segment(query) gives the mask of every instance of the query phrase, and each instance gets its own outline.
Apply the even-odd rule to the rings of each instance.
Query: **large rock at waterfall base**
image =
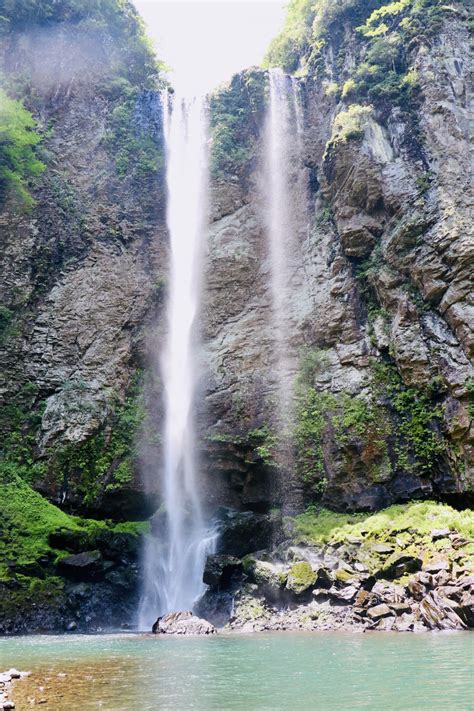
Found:
[[[152,632],[156,634],[193,635],[207,635],[216,633],[216,629],[211,623],[204,619],[198,617],[189,611],[181,611],[179,612],[169,613],[157,619],[152,628]]]

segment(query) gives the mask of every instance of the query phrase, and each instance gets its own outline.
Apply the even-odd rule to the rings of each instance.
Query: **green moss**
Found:
[[[304,561],[300,561],[292,565],[288,574],[287,583],[287,588],[298,594],[304,592],[314,585],[316,581],[317,574],[308,562]]]
[[[296,447],[296,462],[297,472],[309,492],[317,496],[321,495],[324,491],[326,483],[322,439],[323,434],[337,400],[331,393],[319,393],[312,387],[300,386],[298,390],[296,412],[296,422],[294,435]]]
[[[470,539],[474,539],[474,512],[470,510],[458,511],[447,505],[430,501],[393,505],[375,514],[343,514],[316,507],[309,507],[306,512],[293,519],[296,540],[315,543],[330,542],[346,542],[352,538],[376,541],[383,541],[398,537],[403,531],[414,531],[419,537],[429,534],[431,530],[448,528]]]
[[[149,524],[146,522],[127,522],[116,524],[68,515],[35,491],[14,472],[0,468],[0,498],[2,502],[2,515],[0,519],[0,577],[4,580],[10,578],[15,569],[26,570],[30,568],[32,577],[41,576],[41,571],[53,570],[55,561],[65,552],[50,547],[49,538],[51,533],[60,529],[84,534],[85,545],[93,546],[95,537],[101,531],[108,530],[114,533],[126,533],[138,536],[147,531]]]
[[[324,543],[330,540],[336,532],[348,524],[355,523],[355,522],[364,520],[368,517],[363,514],[348,514],[338,513],[322,508],[311,506],[303,513],[293,519],[296,540],[301,542],[316,543]]]
[[[332,533],[332,540],[344,540],[349,536],[363,536],[372,539],[382,539],[393,536],[400,532],[411,529],[421,535],[430,533],[430,530],[448,528],[470,538],[474,538],[474,512],[470,510],[458,511],[447,505],[429,501],[415,503],[394,505],[376,514],[366,517],[358,522],[346,525]]]
[[[142,387],[138,381],[131,389],[123,403],[115,403],[112,414],[103,428],[97,433],[78,445],[68,445],[55,451],[49,465],[49,472],[53,479],[67,482],[68,486],[75,488],[86,506],[93,503],[105,485],[105,491],[109,492],[121,489],[132,480],[135,466],[137,435],[145,416]]]
[[[440,457],[447,452],[447,443],[442,432],[442,407],[437,403],[438,391],[438,383],[434,382],[432,386],[424,389],[406,387],[394,365],[375,363],[373,367],[373,390],[378,397],[390,397],[390,404],[397,416],[396,432],[401,436],[395,448],[399,467],[420,475],[430,474]]]

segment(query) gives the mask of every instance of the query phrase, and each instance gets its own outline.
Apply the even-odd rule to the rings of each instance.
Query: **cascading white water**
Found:
[[[206,588],[202,580],[206,556],[214,550],[216,536],[204,520],[197,484],[193,416],[196,374],[195,369],[195,344],[193,329],[199,305],[200,253],[207,209],[206,111],[203,99],[188,100],[165,92],[163,103],[163,114],[167,167],[166,171],[168,192],[167,219],[171,250],[170,284],[167,320],[168,330],[166,343],[162,356],[162,373],[165,395],[164,463],[162,479],[163,491],[163,524],[157,534],[147,537],[144,559],[144,583],[139,614],[140,629],[149,628],[158,615],[171,611],[190,610]]]
[[[295,247],[295,213],[297,198],[292,180],[292,173],[297,170],[301,152],[302,130],[302,109],[296,81],[278,69],[269,69],[270,94],[265,137],[265,177],[266,217],[269,246],[272,320],[271,325],[274,344],[274,361],[273,368],[277,389],[277,418],[280,429],[280,435],[287,431],[291,422],[293,378],[293,368],[290,353],[289,314],[291,262],[292,251]]]
[[[293,430],[294,418],[294,392],[299,356],[297,343],[298,330],[294,314],[298,312],[297,304],[301,286],[294,277],[298,272],[302,256],[302,245],[307,233],[306,176],[302,166],[303,136],[303,109],[298,81],[277,69],[269,69],[269,100],[265,136],[264,202],[266,206],[266,220],[270,274],[269,287],[271,306],[270,336],[273,342],[272,373],[275,397],[272,426],[277,439],[271,454],[282,475],[279,481],[285,485],[285,493],[283,497],[285,513],[292,514],[299,510],[301,503],[301,484],[295,473]]]

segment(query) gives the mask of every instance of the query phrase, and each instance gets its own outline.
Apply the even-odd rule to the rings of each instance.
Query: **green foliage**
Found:
[[[261,427],[253,430],[248,433],[248,440],[253,447],[258,457],[260,457],[266,465],[271,466],[275,465],[274,456],[274,451],[277,444],[277,438],[271,431],[268,425],[266,423]]]
[[[327,363],[327,354],[324,350],[305,347],[301,351],[299,367],[299,386],[303,385],[312,386],[314,382],[314,378],[315,374],[325,367]]]
[[[300,385],[297,392],[296,422],[294,436],[296,448],[296,464],[298,475],[311,493],[320,496],[324,491],[326,484],[322,438],[325,429],[336,405],[336,399],[331,393],[320,393],[313,387]]]
[[[28,181],[33,177],[40,175],[45,167],[35,154],[34,147],[40,142],[40,137],[35,131],[35,122],[31,114],[23,107],[22,103],[8,97],[4,90],[0,88],[0,203],[4,201],[9,194],[22,208],[32,208],[33,200],[28,191]]]
[[[0,449],[0,470],[16,475],[30,482],[42,477],[45,471],[44,462],[36,461],[33,455],[36,439],[36,433],[40,425],[46,402],[37,400],[37,388],[34,383],[26,382],[16,396],[0,408],[0,431],[2,435]]]
[[[294,519],[296,534],[301,540],[318,543],[331,541],[338,542],[345,542],[351,537],[381,540],[395,539],[402,531],[412,530],[421,535],[428,534],[431,530],[447,528],[469,538],[474,538],[474,514],[471,510],[457,511],[449,506],[429,501],[392,506],[373,515],[361,514],[340,514],[310,506],[307,511]]]
[[[211,132],[211,169],[214,176],[237,172],[255,155],[263,119],[263,115],[266,102],[267,80],[265,73],[254,70],[249,70],[233,77],[232,81],[212,94],[209,101]]]
[[[308,50],[311,37],[311,28],[316,12],[316,3],[312,0],[292,0],[289,4],[283,30],[272,42],[266,55],[264,62],[264,66],[280,66],[286,73],[293,73],[297,69],[301,56]]]
[[[0,336],[9,324],[13,317],[13,312],[7,307],[0,303]]]
[[[149,132],[140,129],[135,126],[135,118],[137,110],[138,96],[138,91],[127,89],[117,102],[110,115],[108,128],[105,140],[106,144],[114,158],[118,173],[121,177],[132,173],[138,178],[143,178],[151,174],[156,174],[164,167],[164,160],[162,148]]]
[[[398,0],[391,2],[380,0],[314,0],[310,2],[294,2],[290,4],[286,23],[282,32],[271,45],[266,60],[267,66],[279,65],[288,72],[301,73],[318,73],[324,78],[328,57],[323,56],[324,49],[329,43],[335,58],[336,84],[332,73],[330,85],[342,85],[342,98],[349,102],[382,104],[386,101],[394,102],[404,109],[414,110],[419,91],[416,73],[409,67],[406,49],[412,41],[418,41],[420,37],[433,35],[440,29],[444,15],[454,9],[440,0]],[[358,59],[353,69],[346,69],[344,44],[347,30],[351,30],[355,36]]]
[[[447,445],[442,433],[442,407],[436,403],[436,384],[430,389],[423,390],[405,386],[395,367],[391,365],[378,363],[373,366],[374,377],[373,384],[375,393],[381,396],[389,396],[391,405],[397,416],[397,431],[401,436],[402,442],[397,445],[396,450],[399,466],[409,471],[423,475],[430,474],[438,460],[446,451]]]
[[[399,15],[405,11],[411,4],[413,0],[397,0],[373,11],[367,20],[365,24],[357,28],[365,37],[377,37],[381,35],[385,35],[390,29],[390,24],[394,23]]]
[[[59,24],[65,23],[85,32],[90,37],[97,36],[97,41],[111,51],[113,64],[110,68],[115,75],[123,75],[134,83],[149,83],[154,81],[161,67],[157,63],[149,40],[146,35],[143,21],[130,0],[3,0],[1,11],[2,18],[1,33],[37,26],[53,27]]]
[[[360,140],[364,134],[364,127],[373,112],[372,106],[364,106],[355,104],[350,106],[347,110],[339,112],[335,118],[333,124],[333,130],[330,143],[345,142],[353,140]]]

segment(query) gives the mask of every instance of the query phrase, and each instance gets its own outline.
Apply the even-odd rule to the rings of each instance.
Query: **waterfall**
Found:
[[[281,435],[287,433],[291,423],[294,365],[291,356],[290,314],[291,291],[290,287],[292,250],[296,248],[296,213],[298,202],[294,176],[298,171],[301,152],[303,119],[298,85],[296,80],[286,75],[280,69],[269,69],[270,93],[265,135],[265,187],[266,221],[269,249],[271,307],[272,311],[271,326],[274,349],[273,371],[276,382],[277,395],[276,412]]]
[[[167,337],[160,362],[165,394],[164,460],[162,471],[163,513],[157,517],[161,524],[153,535],[147,537],[144,556],[144,582],[139,614],[140,629],[149,628],[158,615],[171,611],[190,610],[206,588],[202,580],[206,556],[214,550],[215,534],[206,524],[199,497],[196,467],[193,413],[196,375],[195,368],[195,344],[193,329],[199,306],[200,251],[207,210],[206,114],[204,100],[198,99],[188,100],[165,92],[163,102],[163,118],[166,152],[167,200],[167,224],[170,236],[171,258],[167,321]]]
[[[289,514],[295,513],[301,505],[301,484],[297,479],[295,472],[293,446],[294,385],[298,364],[298,353],[295,341],[298,331],[293,318],[293,305],[298,297],[298,285],[292,283],[293,274],[298,271],[301,243],[306,235],[306,177],[302,169],[303,131],[303,112],[299,85],[296,79],[288,76],[278,69],[269,69],[269,101],[265,131],[264,197],[269,264],[269,290],[271,302],[270,332],[273,343],[272,375],[274,382],[275,401],[273,405],[273,426],[277,442],[272,455],[281,473],[280,486],[284,481],[285,491],[283,498],[285,511]]]

